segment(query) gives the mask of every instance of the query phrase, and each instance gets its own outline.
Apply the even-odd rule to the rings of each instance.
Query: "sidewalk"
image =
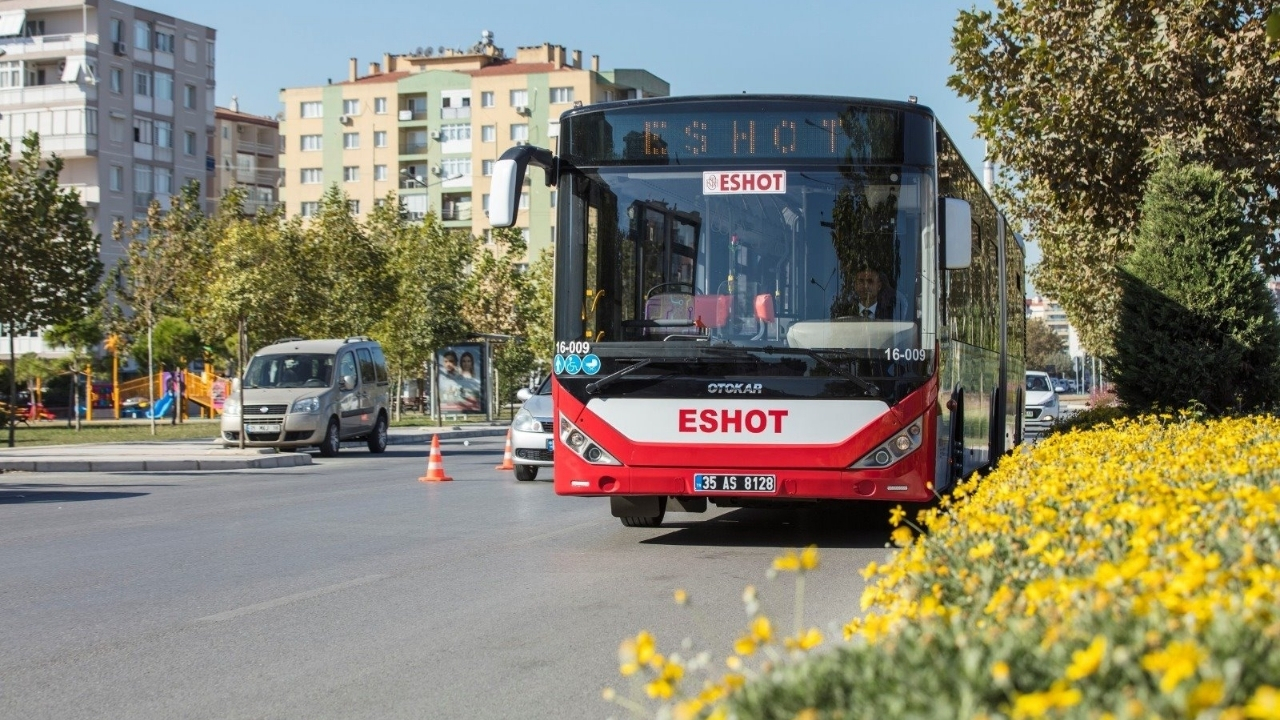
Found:
[[[299,452],[279,452],[272,448],[224,448],[212,439],[170,441],[38,446],[29,448],[0,449],[0,471],[45,472],[174,472],[204,470],[261,469],[312,465],[312,454],[305,449]],[[487,437],[505,437],[507,425],[465,428],[401,427],[388,429],[388,442],[393,445],[430,443],[432,436],[438,434],[442,440]],[[343,448],[364,446],[364,441],[343,443]]]

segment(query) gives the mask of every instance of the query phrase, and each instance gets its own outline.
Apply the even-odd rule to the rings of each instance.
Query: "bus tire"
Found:
[[[629,514],[624,511],[620,512],[619,507],[628,503],[630,499],[614,497],[610,500],[622,500],[622,503],[613,503],[613,514],[627,527],[634,527],[651,528],[660,526],[665,516],[667,501],[666,496],[657,498],[657,515],[643,515]]]

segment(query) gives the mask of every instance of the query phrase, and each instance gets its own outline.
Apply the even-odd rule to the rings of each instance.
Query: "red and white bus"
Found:
[[[561,117],[558,153],[525,144],[507,151],[495,167],[489,217],[495,227],[513,226],[528,165],[540,166],[558,193],[555,253],[554,488],[560,495],[609,496],[614,514],[627,526],[656,527],[668,511],[703,512],[709,502],[722,506],[770,506],[822,500],[925,502],[1020,442],[1024,340],[1024,248],[929,110],[919,104],[830,97],[738,95],[637,100],[574,108]]]

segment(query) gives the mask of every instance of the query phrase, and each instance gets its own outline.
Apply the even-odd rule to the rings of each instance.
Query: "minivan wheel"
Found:
[[[532,481],[536,479],[538,471],[538,466],[530,465],[516,465],[514,471],[515,476],[518,481]]]
[[[319,446],[320,455],[324,457],[334,457],[338,455],[340,450],[340,445],[339,424],[337,419],[333,418],[329,422],[324,438]]]
[[[370,453],[381,453],[386,450],[388,443],[388,422],[385,414],[380,414],[374,428],[367,438],[367,444]]]

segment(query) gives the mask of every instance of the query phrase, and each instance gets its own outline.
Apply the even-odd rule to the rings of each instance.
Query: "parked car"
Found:
[[[351,337],[343,339],[306,340],[288,339],[257,350],[249,362],[242,378],[233,379],[232,393],[223,406],[221,433],[224,446],[238,444],[243,419],[246,445],[291,448],[318,446],[321,456],[337,456],[342,441],[365,439],[371,453],[382,453],[387,447],[390,391],[390,381],[380,344],[365,337]]]
[[[1025,435],[1031,438],[1042,436],[1062,416],[1059,396],[1047,372],[1027,371],[1025,375],[1025,404],[1024,427]]]
[[[523,401],[523,405],[514,417],[512,425],[512,440],[514,471],[516,479],[520,481],[531,481],[536,479],[540,467],[549,467],[553,466],[554,436],[555,427],[551,391],[551,380],[548,376],[533,392],[523,387],[517,394],[517,398]]]

